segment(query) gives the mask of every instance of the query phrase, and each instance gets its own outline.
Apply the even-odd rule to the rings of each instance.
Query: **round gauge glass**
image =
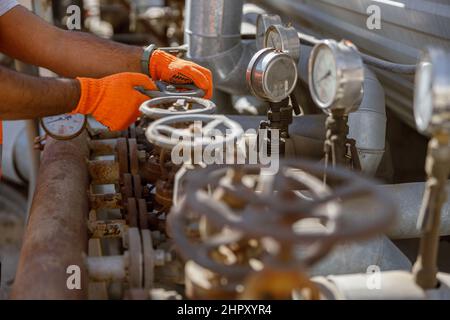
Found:
[[[276,56],[270,61],[264,74],[263,84],[264,90],[272,102],[279,102],[287,98],[292,92],[294,90],[297,83],[298,76],[296,62],[288,55],[282,54]]]
[[[281,35],[276,28],[271,28],[267,30],[267,33],[265,37],[265,47],[268,48],[273,48],[277,50],[282,51],[283,49],[283,40]]]
[[[63,115],[52,116],[46,117],[41,119],[41,123],[46,133],[56,139],[61,140],[65,140],[73,138],[79,135],[84,130],[87,120],[86,116],[81,114],[65,114]]]
[[[337,85],[337,75],[336,60],[334,55],[332,51],[326,46],[322,46],[314,59],[313,67],[312,72],[312,83],[311,85],[314,91],[316,97],[319,101],[321,105],[329,106],[333,101],[336,95]]]
[[[281,19],[278,15],[266,14],[261,14],[257,16],[256,29],[256,42],[258,50],[260,50],[264,48],[264,41],[267,29],[272,25],[276,24],[280,24],[282,23]]]
[[[414,111],[416,124],[419,130],[424,131],[428,129],[431,123],[433,112],[432,85],[432,74],[433,72],[431,63],[427,61],[422,61],[419,65],[416,76],[415,90],[414,107]]]

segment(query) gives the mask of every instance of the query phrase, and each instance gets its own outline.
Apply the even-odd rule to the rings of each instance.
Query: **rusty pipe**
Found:
[[[84,254],[87,250],[88,241],[87,235],[88,201],[87,192],[89,180],[86,159],[89,154],[86,135],[82,134],[79,138],[68,141],[58,141],[48,138],[43,155],[35,193],[32,203],[29,220],[25,234],[16,276],[11,294],[11,299],[87,299],[87,280],[84,264]],[[74,265],[81,269],[81,289],[69,290],[67,285],[70,274],[67,273],[68,267]]]

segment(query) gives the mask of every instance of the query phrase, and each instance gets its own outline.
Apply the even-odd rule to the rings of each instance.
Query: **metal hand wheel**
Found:
[[[219,248],[223,246],[232,245],[241,241],[246,238],[242,233],[229,230],[225,230],[211,237],[205,241],[198,238],[193,230],[188,231],[188,226],[198,224],[199,217],[195,215],[191,215],[191,211],[187,205],[186,199],[182,199],[177,207],[173,207],[170,213],[167,217],[168,231],[171,237],[174,241],[180,254],[184,259],[194,261],[199,265],[220,275],[225,276],[231,279],[244,279],[252,270],[251,265],[235,265],[237,264],[228,265],[213,258],[214,253]]]
[[[211,101],[204,99],[186,96],[168,97],[154,98],[143,103],[140,108],[140,112],[144,114],[147,117],[154,120],[169,116],[181,115],[212,114],[216,111],[216,105]]]
[[[232,143],[243,136],[243,128],[237,123],[224,116],[214,115],[182,115],[180,116],[173,116],[160,119],[155,121],[150,124],[145,133],[146,137],[149,142],[167,150],[171,150],[177,146],[185,147],[190,149],[198,147],[203,148],[207,146],[211,149],[222,147],[228,143]],[[223,129],[227,130],[224,133]]]
[[[296,245],[304,248],[302,255],[293,262],[308,268],[325,255],[339,242],[369,238],[381,232],[390,226],[395,214],[395,206],[392,200],[369,181],[343,169],[328,169],[328,186],[324,186],[321,182],[324,167],[308,162],[287,160],[282,162],[278,173],[273,176],[261,174],[259,179],[265,179],[265,192],[255,192],[255,187],[238,181],[231,186],[221,182],[227,171],[224,167],[209,167],[190,172],[186,178],[186,193],[184,201],[190,211],[207,218],[209,222],[221,227],[226,227],[252,238],[261,240],[266,243],[275,242],[279,247]],[[247,205],[240,210],[231,207],[217,196],[224,193],[246,200]],[[258,174],[261,169],[257,166],[228,167],[228,169],[238,171],[241,181],[245,181],[245,176]],[[299,223],[312,220],[320,221],[320,228],[298,228]],[[179,223],[176,220],[179,215],[169,216],[169,223]],[[196,248],[197,252],[205,251],[201,242]],[[270,264],[275,261],[273,256],[265,261]]]
[[[159,91],[152,90],[148,90],[140,86],[135,87],[135,89],[145,95],[149,96],[150,98],[171,97],[196,97],[201,98],[205,96],[205,91],[199,88],[192,84],[170,84],[166,82],[160,81],[155,82],[155,83]]]

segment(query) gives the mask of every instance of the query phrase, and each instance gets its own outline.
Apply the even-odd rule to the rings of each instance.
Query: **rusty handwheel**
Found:
[[[243,264],[239,265],[236,264],[228,265],[214,258],[214,251],[223,246],[232,245],[241,241],[247,237],[241,233],[230,230],[223,230],[206,240],[200,239],[198,234],[198,230],[193,230],[192,227],[198,224],[199,217],[192,213],[185,200],[187,199],[182,199],[179,205],[173,207],[167,218],[168,228],[169,233],[175,243],[180,254],[184,259],[194,261],[199,265],[218,274],[231,278],[237,278],[241,279],[246,277],[252,270],[251,266]]]

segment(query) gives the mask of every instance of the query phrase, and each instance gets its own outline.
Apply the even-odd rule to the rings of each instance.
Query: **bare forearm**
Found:
[[[88,33],[61,30],[47,23],[24,8],[18,6],[0,18],[0,50],[10,56],[31,64],[47,68],[62,76],[73,78],[79,76],[97,78],[121,72],[140,72],[140,59],[142,52],[142,48],[122,44],[99,38]]]
[[[99,38],[87,33],[79,32],[61,31],[65,34],[60,38],[63,40],[60,46],[61,50],[57,59],[51,59],[48,61],[49,67],[58,74],[70,77],[74,77],[79,76],[97,78],[123,72],[141,72],[140,61],[142,53],[142,48],[138,47],[130,46]]]
[[[80,95],[80,86],[77,80],[51,78],[39,78],[25,75],[0,67],[0,119],[7,120],[29,119],[34,118],[51,115],[55,115],[69,112],[76,108]]]

